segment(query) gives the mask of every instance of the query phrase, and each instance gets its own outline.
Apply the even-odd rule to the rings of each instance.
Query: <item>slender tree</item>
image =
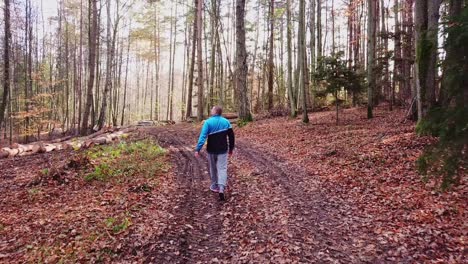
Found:
[[[375,87],[375,58],[376,36],[376,22],[375,24],[376,18],[375,14],[376,12],[376,4],[375,0],[368,0],[368,20],[367,18],[368,26],[368,39],[367,68],[368,90],[368,107],[367,116],[369,119],[373,117],[374,93]]]
[[[307,124],[309,121],[307,109],[307,80],[308,76],[307,63],[306,51],[305,40],[306,33],[305,28],[305,0],[299,0],[299,17],[298,38],[299,42],[298,43],[298,49],[299,73],[300,77],[299,84],[300,90],[302,97],[302,104],[303,116],[302,121]]]
[[[271,110],[273,107],[273,96],[274,74],[274,34],[275,12],[275,6],[274,8],[275,1],[271,0],[269,8],[270,8],[269,19],[270,27],[269,48],[269,60],[268,66],[269,64],[268,73],[268,110]]]
[[[288,59],[287,66],[288,82],[287,80],[288,91],[288,95],[290,106],[290,115],[293,119],[297,116],[296,103],[296,99],[294,95],[293,87],[292,64],[292,33],[291,10],[291,0],[287,0],[287,55]]]
[[[203,109],[204,103],[203,105],[204,100],[203,95],[204,88],[203,83],[203,68],[202,45],[202,32],[203,18],[202,20],[203,0],[198,0],[197,7],[197,21],[196,19],[197,27],[197,83],[198,92],[197,107],[197,120],[202,122],[203,116]]]
[[[198,2],[203,0],[194,0],[195,12],[194,11],[195,14],[193,26],[192,49],[191,50],[191,59],[189,73],[188,82],[187,103],[186,108],[187,106],[186,115],[186,119],[190,119],[192,115],[192,99],[193,89],[194,79],[195,61],[198,33],[198,14],[199,16],[198,7]]]
[[[89,0],[89,13],[88,15],[90,24],[88,34],[88,41],[89,51],[88,66],[89,78],[88,76],[87,94],[86,103],[81,126],[81,134],[84,135],[87,133],[89,124],[88,122],[91,109],[93,102],[93,88],[95,76],[96,51],[97,45],[96,41],[98,33],[97,30],[97,0]]]
[[[5,111],[6,107],[7,107],[10,89],[10,42],[11,33],[10,16],[10,0],[4,0],[4,21],[5,19],[4,26],[4,52],[3,56],[4,60],[3,79],[3,94],[2,101],[0,107],[0,131],[4,121]]]

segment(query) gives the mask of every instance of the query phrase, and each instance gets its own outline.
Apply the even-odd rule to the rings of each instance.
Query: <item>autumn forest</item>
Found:
[[[0,0],[0,194],[0,250],[0,262],[52,262],[247,263],[464,263],[466,232],[468,128],[468,0],[46,0]],[[227,192],[227,202],[219,203],[207,190],[209,180],[206,157],[193,157],[193,149],[203,124],[214,106],[221,106],[236,135],[236,152],[227,165],[233,190]]]

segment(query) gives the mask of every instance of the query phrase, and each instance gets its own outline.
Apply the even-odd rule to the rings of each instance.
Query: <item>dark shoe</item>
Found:
[[[219,195],[220,201],[225,201],[225,196],[223,192],[220,192]]]
[[[217,192],[219,192],[219,188],[217,187],[210,186],[210,190],[213,192],[219,193]]]

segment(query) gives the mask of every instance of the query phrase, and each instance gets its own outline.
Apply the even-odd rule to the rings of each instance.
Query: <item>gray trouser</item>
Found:
[[[209,154],[208,152],[208,158],[210,171],[211,183],[211,187],[214,188],[218,187],[220,190],[224,190],[224,188],[227,184],[227,171],[228,159],[228,155],[227,153],[223,154]]]

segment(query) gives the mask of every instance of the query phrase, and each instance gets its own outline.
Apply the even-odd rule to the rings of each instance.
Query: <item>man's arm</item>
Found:
[[[234,132],[232,128],[232,127],[228,129],[229,146],[229,153],[232,154],[235,147],[235,137]]]
[[[198,143],[195,150],[197,151],[195,152],[199,152],[202,148],[204,144],[205,143],[208,136],[208,122],[205,121],[205,122],[202,128],[199,138]]]

